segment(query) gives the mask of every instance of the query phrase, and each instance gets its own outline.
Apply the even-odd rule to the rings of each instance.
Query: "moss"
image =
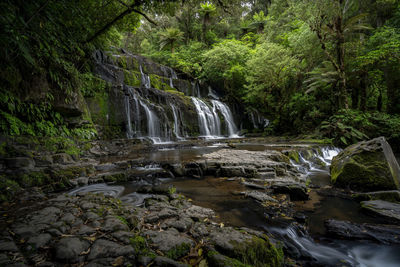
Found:
[[[134,87],[140,87],[141,83],[141,74],[137,72],[133,71],[124,70],[123,72],[124,74],[124,83],[127,85]]]
[[[295,150],[290,150],[288,154],[288,157],[297,163],[300,163],[299,154],[299,152]]]
[[[6,201],[8,201],[12,200],[15,196],[21,189],[19,185],[15,180],[9,179],[4,176],[0,176],[0,203]]]
[[[382,154],[378,152],[364,152],[351,157],[346,157],[346,153],[339,158],[334,158],[331,167],[331,182],[337,186],[342,187],[348,187],[354,190],[367,191],[387,190],[396,189],[396,185],[392,177],[387,163],[382,158]]]
[[[149,250],[147,244],[146,239],[143,237],[138,235],[132,238],[129,238],[131,246],[133,247],[136,254],[138,255],[142,255],[147,254]]]
[[[296,140],[296,142],[301,143],[307,143],[318,144],[322,144],[331,145],[333,141],[332,139],[298,139],[300,140]]]
[[[233,244],[235,248],[234,250],[235,258],[245,264],[258,267],[265,266],[281,266],[283,262],[284,258],[282,248],[278,248],[270,243],[267,236],[266,239],[264,239],[257,237],[253,237],[252,240],[242,243],[237,243]]]
[[[63,169],[59,169],[53,172],[51,175],[52,176],[54,180],[62,179],[64,178],[67,180],[73,179],[82,176],[86,176],[87,174],[87,169],[84,167],[68,167],[70,168]]]
[[[106,175],[103,177],[104,181],[109,183],[112,182],[125,182],[127,181],[127,177],[125,173],[116,173],[114,174]]]
[[[32,173],[24,174],[18,177],[18,181],[21,186],[24,187],[42,186],[48,183],[51,183],[51,179],[49,174],[42,172],[30,172]]]
[[[166,254],[167,257],[172,259],[176,260],[184,256],[188,253],[189,253],[191,247],[190,244],[184,243],[181,244],[176,246],[168,251]]]

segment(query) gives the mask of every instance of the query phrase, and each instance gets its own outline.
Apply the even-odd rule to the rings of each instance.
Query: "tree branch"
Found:
[[[39,14],[44,7],[51,1],[49,0],[47,0],[43,5],[39,7],[33,15],[26,21],[26,25],[28,25],[35,16]]]
[[[124,3],[125,6],[127,6],[127,9],[105,25],[99,30],[84,42],[84,43],[88,43],[92,41],[102,34],[106,31],[117,22],[126,16],[133,12],[137,13],[145,17],[146,19],[155,24],[152,20],[147,17],[147,15],[136,9],[134,8],[140,5],[140,0],[139,3],[137,3],[136,2],[131,5],[129,5],[129,6]]]
[[[141,15],[148,21],[154,25],[157,26],[157,23],[155,22],[151,19],[144,13],[136,9],[133,9],[132,11]],[[121,0],[117,0],[118,2],[128,8],[130,8],[130,6],[125,3]]]

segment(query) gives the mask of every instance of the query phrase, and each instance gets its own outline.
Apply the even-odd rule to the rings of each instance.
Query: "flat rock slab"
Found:
[[[176,229],[171,228],[165,231],[152,231],[154,230],[146,231],[144,234],[149,237],[152,242],[156,248],[163,252],[167,253],[173,249],[175,249],[181,247],[188,244],[188,248],[194,246],[194,242],[188,237],[184,235],[179,233]]]
[[[379,200],[373,200],[371,201],[365,201],[361,202],[361,206],[364,211],[375,216],[380,217],[390,222],[395,223],[400,223],[400,204],[385,201]]]
[[[398,190],[390,190],[388,191],[380,191],[361,193],[357,193],[352,195],[352,198],[358,201],[380,200],[382,200],[392,202],[400,202],[400,191]]]
[[[240,193],[245,196],[256,200],[261,202],[265,202],[267,201],[272,202],[276,202],[278,201],[267,194],[267,193],[259,191],[246,191]]]
[[[327,230],[329,235],[345,239],[354,240],[371,240],[379,243],[388,244],[400,244],[400,226],[392,225],[386,225],[362,224],[358,224],[346,221],[340,221],[331,219],[325,222],[325,226]]]

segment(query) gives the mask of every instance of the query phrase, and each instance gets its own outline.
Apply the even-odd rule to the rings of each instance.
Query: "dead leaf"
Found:
[[[120,266],[124,264],[124,257],[122,256],[120,256],[116,258],[112,264],[112,266]]]

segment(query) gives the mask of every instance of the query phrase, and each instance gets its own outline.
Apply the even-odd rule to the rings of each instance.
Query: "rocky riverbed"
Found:
[[[0,224],[3,230],[0,245],[0,265],[75,266],[210,266],[259,266],[334,265],[340,263],[355,267],[366,259],[356,253],[359,245],[349,245],[340,239],[367,243],[369,251],[374,251],[374,244],[398,246],[398,190],[356,193],[347,189],[333,188],[329,183],[328,164],[340,150],[311,144],[267,143],[263,140],[243,140],[208,142],[183,142],[156,146],[131,140],[116,140],[109,142],[97,142],[89,144],[78,156],[61,151],[53,152],[21,143],[11,146],[13,153],[1,160],[2,181],[3,185]],[[311,237],[309,231],[318,239],[323,238],[319,247]],[[387,262],[400,262],[400,259],[388,257]],[[332,244],[347,244],[338,249]],[[326,206],[326,199],[331,199],[333,204]],[[338,208],[342,206],[334,216],[333,208]],[[319,227],[325,231],[315,231]]]

